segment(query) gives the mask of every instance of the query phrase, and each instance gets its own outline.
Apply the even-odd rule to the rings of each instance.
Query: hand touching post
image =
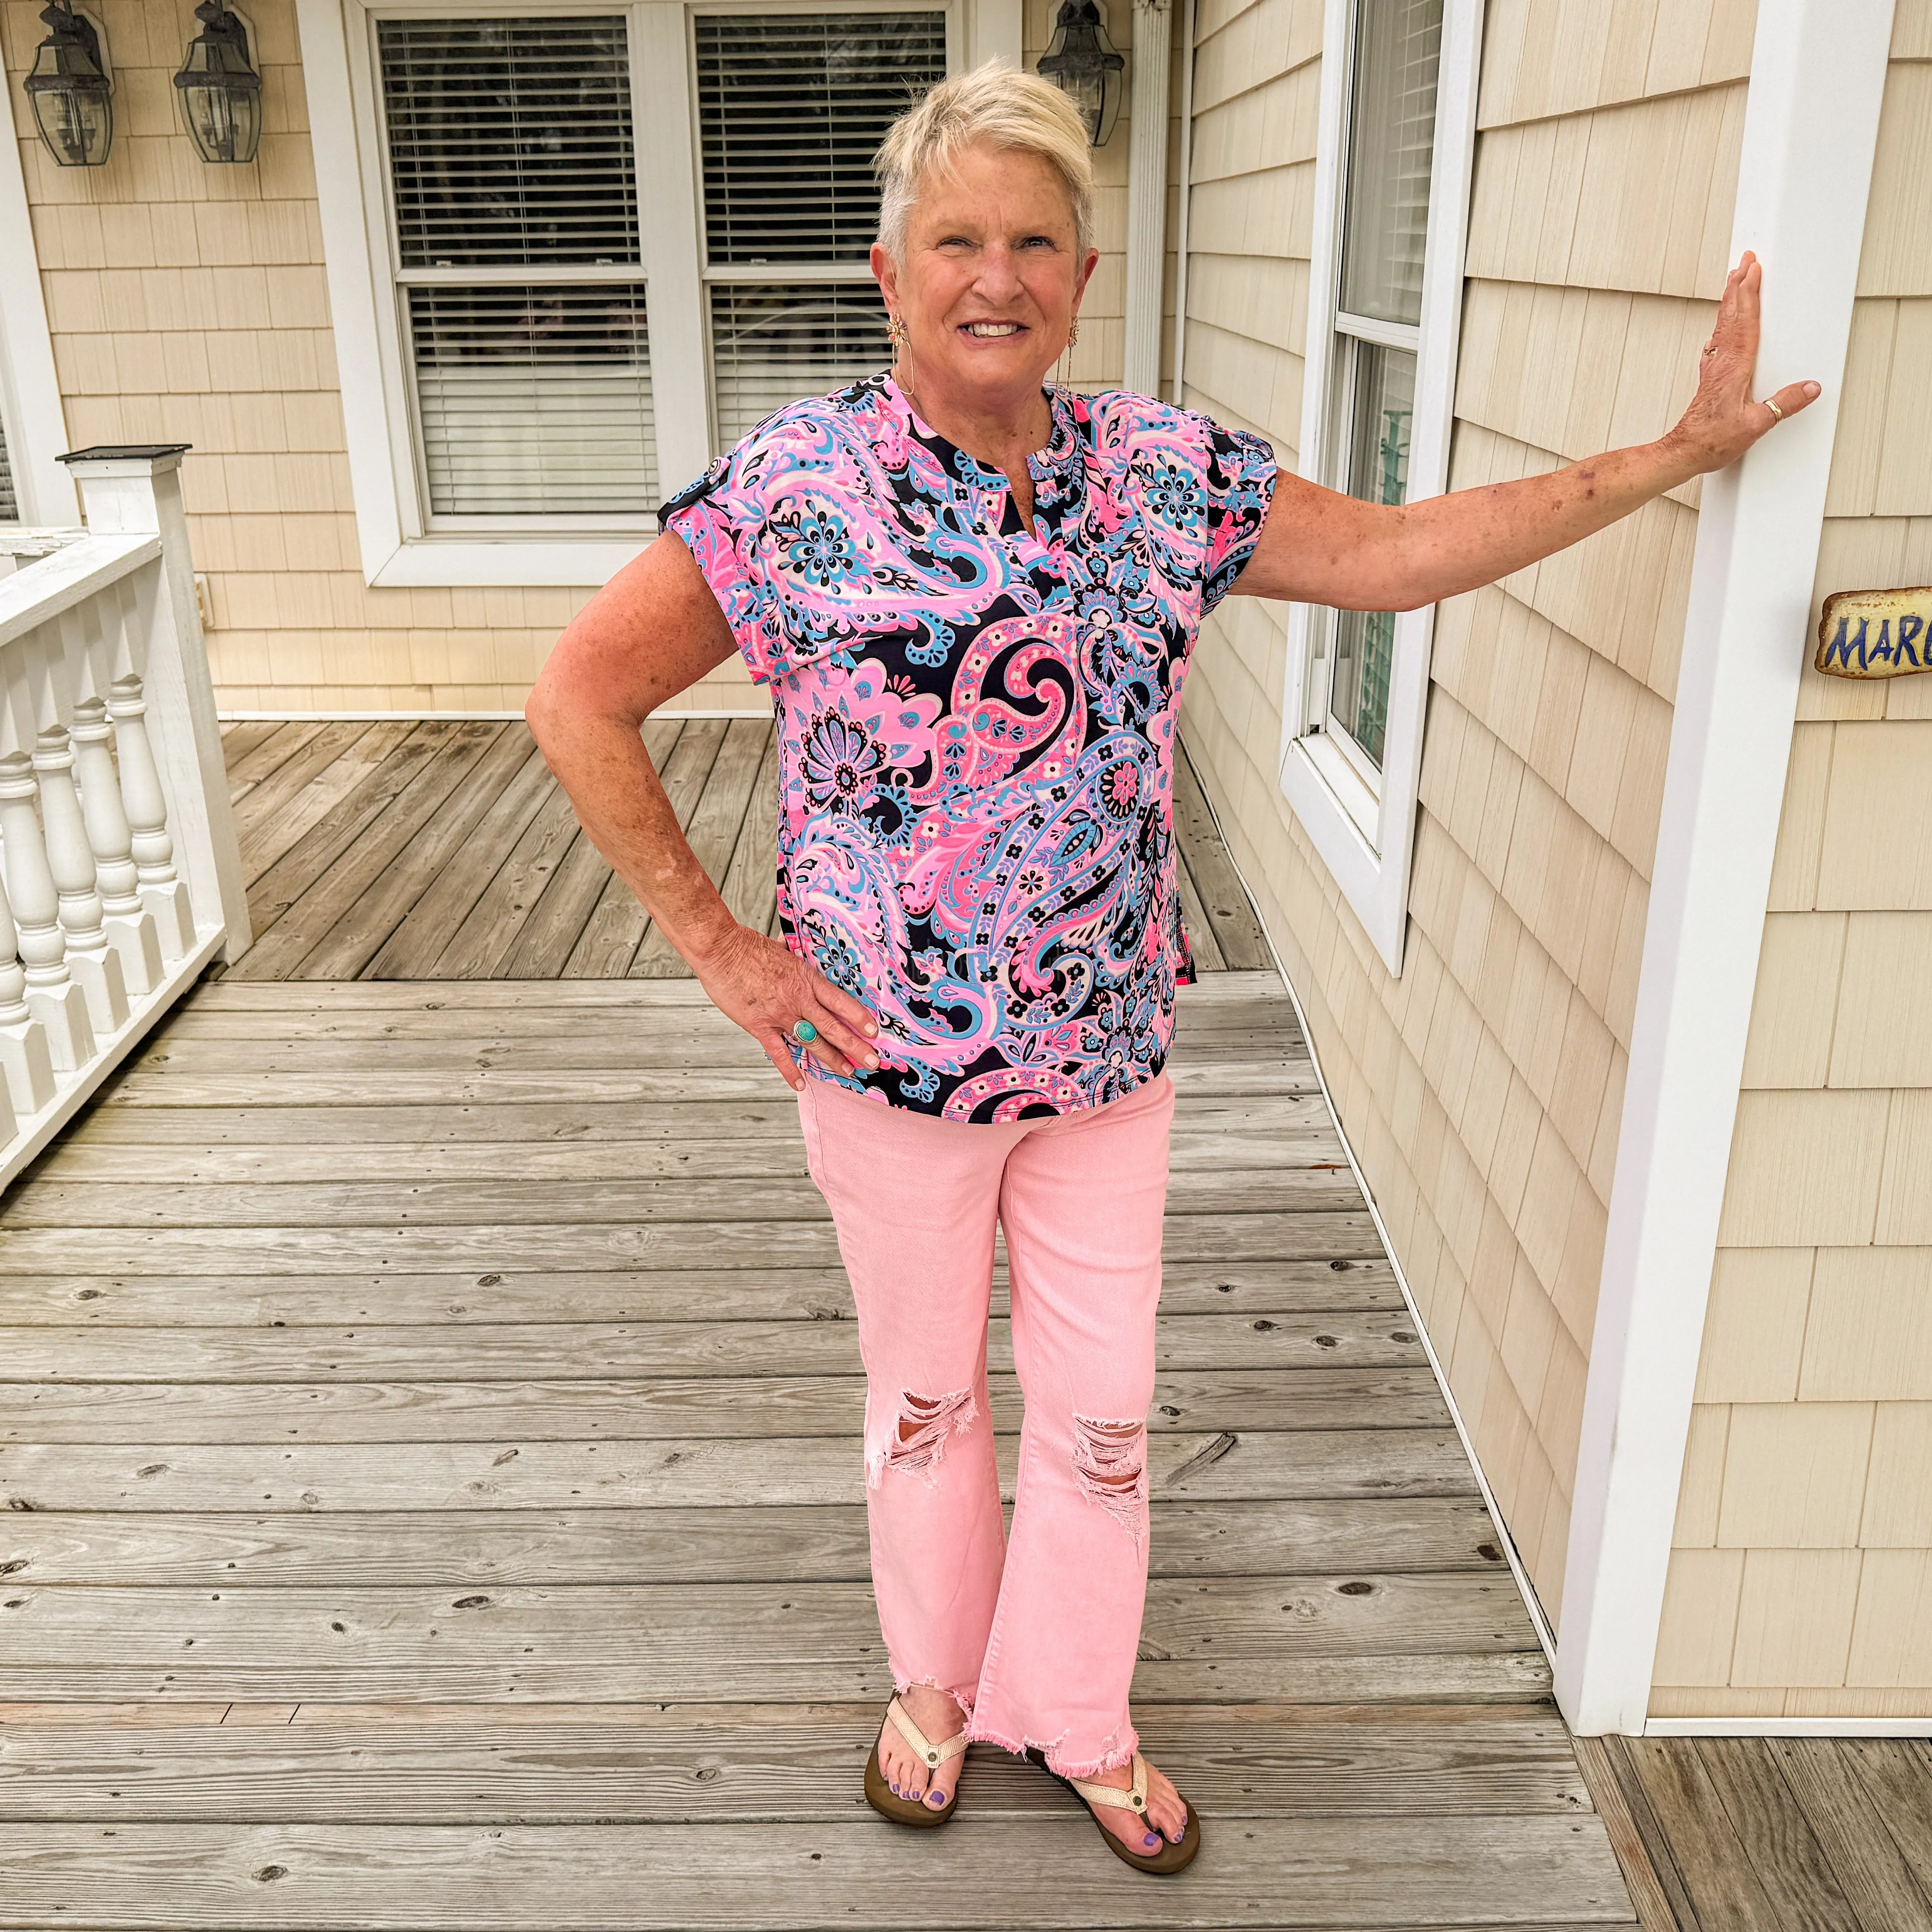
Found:
[[[1802,410],[1821,393],[1815,380],[1790,383],[1768,398],[1753,400],[1751,392],[1760,336],[1762,264],[1748,250],[1728,278],[1715,323],[1701,356],[1698,391],[1677,424],[1662,440],[1666,448],[1674,445],[1694,475],[1727,466],[1781,421]]]

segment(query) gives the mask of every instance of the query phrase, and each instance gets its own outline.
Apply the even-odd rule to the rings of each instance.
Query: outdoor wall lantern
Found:
[[[255,160],[262,128],[262,79],[250,63],[248,32],[243,21],[218,0],[205,0],[194,9],[204,28],[188,46],[182,68],[172,77],[184,123],[205,162],[244,164]]]
[[[24,81],[40,140],[62,166],[99,166],[106,161],[114,129],[110,82],[96,27],[86,18],[74,12],[70,0],[56,0],[42,11],[40,19],[52,30],[38,49],[33,68]]]
[[[1121,101],[1125,58],[1111,44],[1096,0],[1061,0],[1049,46],[1037,62],[1040,74],[1069,95],[1088,126],[1090,146],[1103,147],[1113,134]]]

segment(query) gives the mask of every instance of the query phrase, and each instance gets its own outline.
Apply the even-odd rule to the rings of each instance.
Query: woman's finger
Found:
[[[876,1064],[876,1054],[870,1046],[857,1037],[824,1007],[814,1002],[806,1006],[802,1016],[814,1028],[814,1037],[805,1043],[806,1050],[842,1076],[850,1076],[860,1068]]]
[[[1781,417],[1789,417],[1801,411],[1816,399],[1821,392],[1820,386],[1814,380],[1788,385],[1778,392],[1769,399]]]
[[[802,1089],[805,1077],[799,1072],[791,1053],[780,1034],[769,1028],[763,1030],[748,1029],[787,1083],[795,1092]]]
[[[815,976],[814,991],[820,1002],[836,1014],[846,1023],[867,1037],[875,1036],[878,1030],[876,1015],[860,1001],[821,976]]]

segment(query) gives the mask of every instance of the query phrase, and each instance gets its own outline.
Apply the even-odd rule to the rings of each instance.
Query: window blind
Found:
[[[421,286],[409,290],[426,484],[432,512],[455,515],[639,514],[654,509],[658,500],[644,284],[568,287],[530,284],[478,289]]]
[[[3,427],[0,427],[0,521],[18,521],[20,514]]]
[[[867,258],[878,218],[871,158],[893,118],[946,71],[945,15],[938,11],[891,14],[699,14],[694,26],[707,255],[710,264],[858,262]]]
[[[413,380],[421,494],[430,517],[490,518],[642,515],[659,496],[626,20],[612,16],[382,19],[377,31],[400,312]]]
[[[778,286],[732,284],[714,284],[710,290],[715,406],[719,442],[729,448],[772,412],[799,398],[830,391],[886,366],[891,357],[884,311],[875,286],[868,284],[801,284]]]
[[[398,256],[404,268],[500,263],[636,262],[640,260],[637,192],[625,22],[620,16],[576,19],[381,20],[378,26]]]

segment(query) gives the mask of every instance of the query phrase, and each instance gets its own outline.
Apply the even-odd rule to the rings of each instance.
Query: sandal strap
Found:
[[[964,1729],[938,1745],[928,1740],[904,1709],[896,1695],[890,1702],[886,1717],[928,1768],[934,1768],[964,1752],[968,1747]]]
[[[1137,1750],[1132,1760],[1132,1783],[1125,1790],[1072,1777],[1066,1780],[1080,1796],[1090,1804],[1130,1809],[1144,1815],[1148,1786],[1146,1762]]]

